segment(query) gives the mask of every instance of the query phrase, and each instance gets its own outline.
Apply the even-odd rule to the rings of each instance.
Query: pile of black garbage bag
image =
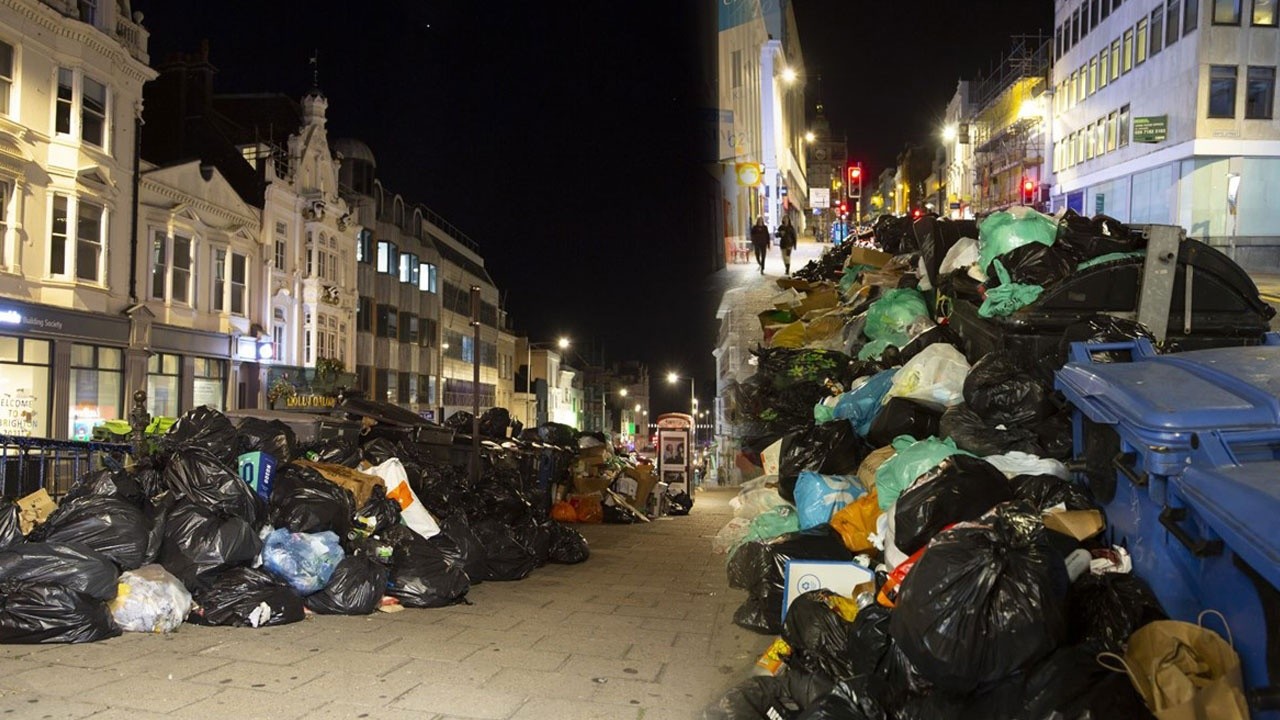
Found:
[[[551,520],[539,489],[548,485],[538,472],[554,473],[566,469],[565,447],[507,441],[508,448],[484,450],[479,484],[470,483],[466,470],[441,462],[414,441],[373,434],[360,445],[331,438],[303,448],[287,424],[246,417],[238,426],[218,411],[202,406],[180,417],[151,453],[126,470],[100,470],[81,477],[47,518],[23,536],[17,505],[10,500],[0,511],[0,643],[88,642],[116,636],[124,630],[169,631],[185,620],[200,624],[263,627],[301,621],[307,610],[320,614],[369,614],[392,598],[405,607],[436,607],[463,602],[471,586],[479,582],[520,580],[546,563],[580,563],[590,556],[586,541],[577,531]],[[351,487],[329,478],[367,462],[376,466],[391,459],[403,466],[406,482],[371,484],[367,499],[358,503]],[[260,491],[240,474],[240,455],[257,451],[277,460],[270,491]],[[504,437],[512,425],[506,411],[486,413],[481,427]]]

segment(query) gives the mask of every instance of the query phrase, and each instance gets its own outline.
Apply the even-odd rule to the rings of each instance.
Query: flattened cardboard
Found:
[[[1043,517],[1044,524],[1046,528],[1071,537],[1079,541],[1083,541],[1100,533],[1104,528],[1104,523],[1102,515],[1098,510],[1084,510],[1080,511],[1066,511],[1046,513]]]

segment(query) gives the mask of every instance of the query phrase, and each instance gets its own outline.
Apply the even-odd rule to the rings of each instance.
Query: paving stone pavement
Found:
[[[478,584],[467,596],[472,604],[361,617],[315,616],[296,624],[258,630],[187,625],[167,636],[131,634],[95,644],[62,646],[0,646],[0,717],[111,720],[234,718],[244,720],[376,718],[380,720],[552,720],[692,720],[727,688],[743,679],[770,639],[735,627],[731,618],[742,594],[727,587],[723,557],[711,554],[710,540],[732,515],[728,504],[735,490],[699,490],[692,514],[638,525],[576,525],[590,541],[592,558],[578,566],[545,566],[522,582]]]

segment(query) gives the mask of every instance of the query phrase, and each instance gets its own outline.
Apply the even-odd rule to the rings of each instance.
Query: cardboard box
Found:
[[[357,508],[361,507],[368,501],[374,486],[379,485],[385,487],[385,481],[378,476],[361,472],[339,464],[321,463],[305,460],[294,460],[296,464],[314,469],[325,479],[351,491],[355,499]]]
[[[893,257],[892,254],[868,248],[856,247],[852,250],[846,266],[860,265],[858,264],[867,265],[878,268],[884,267]]]
[[[1103,516],[1099,510],[1083,510],[1081,511],[1063,511],[1044,513],[1043,520],[1046,528],[1071,537],[1081,542],[1100,533],[1104,528]]]
[[[612,484],[615,476],[603,476],[592,474],[588,475],[580,475],[574,477],[574,485],[575,493],[582,495],[601,492]]]
[[[25,535],[30,533],[34,528],[41,524],[57,509],[57,505],[45,489],[42,488],[16,501],[19,511],[19,520],[21,532]]]
[[[785,567],[782,618],[784,620],[791,601],[803,593],[819,589],[827,589],[843,596],[853,598],[856,588],[870,582],[874,584],[875,576],[873,571],[853,562],[806,560],[788,560]]]
[[[628,467],[623,473],[635,482],[634,494],[630,496],[633,504],[636,508],[644,508],[647,503],[649,496],[658,481],[651,465],[641,465],[634,468]]]
[[[824,310],[832,308],[839,304],[840,297],[838,289],[829,286],[808,294],[793,310],[796,315],[802,317],[815,310]]]

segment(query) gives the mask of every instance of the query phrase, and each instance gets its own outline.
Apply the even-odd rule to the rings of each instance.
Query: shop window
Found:
[[[14,78],[14,49],[12,45],[0,41],[0,114],[9,115],[11,107],[10,97]]]
[[[225,411],[226,367],[226,360],[206,358],[194,358],[193,407],[208,406],[221,411]]]
[[[45,340],[0,335],[0,434],[35,437],[47,437],[49,433],[49,411],[52,386],[49,381],[50,342]]]
[[[1277,23],[1276,0],[1253,0],[1251,19],[1252,25],[1257,26],[1262,26],[1275,27]]]
[[[122,405],[123,381],[123,354],[120,349],[73,343],[70,364],[70,396],[71,401],[69,414],[72,439],[87,440],[91,438],[94,427],[101,421],[126,418]]]
[[[166,353],[154,353],[148,360],[147,395],[148,410],[153,417],[178,417],[180,413],[181,359],[178,355]]]
[[[57,89],[55,101],[55,134],[73,136],[78,135],[84,142],[106,149],[105,141],[108,136],[108,114],[109,92],[106,85],[75,70],[67,68],[59,68],[57,75]]]
[[[1208,118],[1235,118],[1235,101],[1238,70],[1236,66],[1210,66],[1210,80]]]
[[[1241,0],[1213,0],[1213,12],[1212,23],[1215,25],[1239,25],[1241,18]],[[1255,3],[1255,15],[1257,6]]]
[[[1272,118],[1276,75],[1276,67],[1269,67],[1249,66],[1247,72],[1247,84],[1246,111],[1245,118],[1250,119],[1268,119]]]

